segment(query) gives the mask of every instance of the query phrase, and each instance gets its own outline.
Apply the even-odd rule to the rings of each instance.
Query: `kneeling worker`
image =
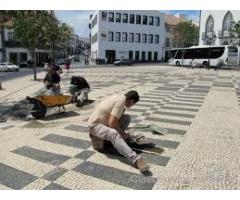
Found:
[[[130,91],[125,94],[115,95],[109,97],[99,103],[91,115],[88,121],[89,124],[90,136],[92,140],[94,149],[98,149],[95,145],[94,139],[104,142],[104,140],[110,141],[116,150],[125,157],[133,164],[142,172],[145,172],[149,170],[149,167],[142,158],[133,151],[128,145],[126,141],[130,136],[124,131],[130,123],[130,116],[124,114],[125,107],[129,108],[139,101],[139,94],[135,91]]]

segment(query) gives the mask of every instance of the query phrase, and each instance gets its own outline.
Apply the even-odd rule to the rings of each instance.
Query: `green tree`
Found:
[[[39,49],[44,49],[48,48],[50,42],[49,41],[49,35],[48,37],[49,29],[49,24],[47,23],[49,20],[49,15],[48,11],[22,11],[17,14],[13,19],[14,29],[14,37],[24,45],[29,51],[32,58],[33,63],[34,79],[35,80],[37,79],[36,72],[36,50]]]
[[[191,46],[196,45],[198,44],[199,34],[199,27],[192,23],[191,19],[190,21],[185,21],[181,22],[174,27],[173,32],[173,41],[175,45],[175,47],[187,47]]]
[[[234,40],[233,44],[238,45],[240,45],[240,19],[239,21],[234,23],[233,26],[230,31],[230,35],[233,39]]]

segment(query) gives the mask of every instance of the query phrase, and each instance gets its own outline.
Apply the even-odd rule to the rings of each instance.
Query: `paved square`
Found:
[[[240,148],[240,71],[221,70],[217,71],[202,69],[187,69],[183,67],[172,67],[160,65],[153,66],[149,64],[130,67],[95,67],[83,68],[77,67],[73,68],[71,73],[62,74],[62,91],[67,92],[71,75],[80,75],[85,77],[93,88],[88,97],[96,102],[81,108],[70,105],[66,105],[66,113],[59,114],[53,110],[42,120],[32,120],[10,119],[5,123],[0,123],[0,189],[38,189],[51,190],[84,189],[240,189]],[[88,133],[86,122],[95,105],[102,99],[110,95],[121,92],[125,93],[129,90],[137,90],[140,95],[140,101],[125,113],[132,115],[132,122],[129,126],[155,124],[166,130],[163,135],[155,134],[148,129],[139,130],[148,140],[164,150],[160,153],[143,151],[138,153],[150,164],[151,170],[149,174],[142,174],[122,157],[113,150],[106,153],[100,153],[93,150]],[[40,87],[30,90],[22,90],[19,99],[14,98],[14,102],[20,102],[26,96],[33,96],[38,93]],[[11,98],[1,97],[0,103],[11,102]]]

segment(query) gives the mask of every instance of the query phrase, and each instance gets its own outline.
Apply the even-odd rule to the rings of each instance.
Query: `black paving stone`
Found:
[[[147,177],[141,174],[133,173],[115,168],[87,161],[82,163],[73,169],[74,171],[90,176],[107,181],[127,187],[134,189],[143,190],[148,190],[152,189],[157,180],[156,178],[152,177]],[[139,180],[144,180],[146,179],[151,181],[141,181]]]
[[[158,146],[166,148],[176,149],[180,143],[180,142],[171,141],[169,140],[165,140],[155,139],[147,138],[147,142],[148,141],[151,143],[153,143],[157,145]]]
[[[147,153],[142,153],[141,155],[143,159],[144,159],[148,162],[156,165],[163,166],[163,167],[167,166],[168,163],[170,159],[170,157],[163,156],[159,155],[155,155]]]
[[[58,167],[54,169],[46,174],[41,178],[43,178],[47,180],[52,182],[56,180],[68,171],[69,170],[67,170],[63,168]]]
[[[164,128],[167,130],[167,134],[183,135],[185,135],[187,131],[185,130],[176,129],[170,128]]]
[[[31,158],[38,161],[49,164],[54,165],[59,165],[61,164],[70,158],[70,157],[63,155],[53,153],[40,150],[32,148],[27,146],[23,146],[11,152],[18,154],[19,155],[20,155]]]
[[[158,103],[160,101],[156,100],[152,100],[144,99],[140,98],[140,102],[154,103]]]
[[[21,189],[32,182],[36,180],[39,177],[36,177],[28,173],[19,170],[4,164],[0,163],[0,182],[1,184],[13,189],[17,189],[15,190]]]
[[[154,114],[162,115],[166,115],[180,117],[189,118],[193,118],[197,115],[186,114],[182,113],[176,113],[168,112],[160,111],[156,111],[158,112],[154,112]]]
[[[183,99],[179,99],[180,97],[179,98],[175,98],[174,100],[182,102],[186,102],[199,103],[203,103],[204,101],[193,100]]]
[[[206,98],[203,97],[191,96],[185,95],[187,96],[181,96],[186,94],[184,94],[180,95],[175,96],[181,98],[192,99],[203,100]]]
[[[177,107],[163,106],[162,109],[175,110],[189,111],[192,112],[198,112],[199,110],[198,109],[184,108]]]
[[[44,190],[69,190],[69,188],[67,188],[58,184],[54,183],[52,183],[50,184],[43,189]]]
[[[197,104],[185,103],[171,102],[170,102],[167,104],[178,105],[187,106],[200,107],[201,105],[202,104]]]
[[[209,90],[195,89],[185,89],[184,92],[188,92],[199,93],[204,93],[204,94],[209,92]]]
[[[91,146],[91,142],[84,140],[74,138],[65,136],[58,135],[52,134],[50,134],[42,138],[41,139],[41,140],[50,142],[58,144],[60,144],[73,147],[77,148],[86,149],[90,147]]]
[[[191,122],[189,121],[183,121],[177,120],[167,119],[159,118],[149,117],[145,120],[160,122],[167,123],[175,124],[184,125],[191,125]]]
[[[173,91],[177,91],[181,88],[167,87],[159,87],[156,89],[160,90]]]
[[[131,108],[130,107],[129,111],[140,112],[144,112],[149,109],[134,108],[135,107]]]
[[[73,131],[82,132],[89,132],[89,131],[88,127],[85,127],[77,125],[70,125],[64,128],[64,129]]]
[[[194,85],[190,85],[189,88],[203,89],[206,89],[208,90],[212,87],[208,86]]]
[[[83,160],[87,160],[89,158],[94,154],[96,153],[94,151],[86,150],[80,153],[73,157],[78,158],[79,158]]]

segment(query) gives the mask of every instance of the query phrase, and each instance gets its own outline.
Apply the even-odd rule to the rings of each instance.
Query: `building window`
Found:
[[[124,13],[123,16],[123,23],[128,23],[128,14]]]
[[[153,43],[153,36],[154,35],[150,34],[148,36],[148,43]]]
[[[165,46],[167,47],[170,47],[170,38],[166,38],[165,44],[166,42]]]
[[[13,32],[8,32],[8,41],[12,41],[13,39]]]
[[[225,16],[223,22],[223,31],[228,31],[228,33],[231,29],[233,25],[233,17],[231,13],[232,12],[228,12]]]
[[[109,20],[107,21],[111,22],[114,22],[114,13],[113,12],[109,12]]]
[[[151,61],[152,59],[152,52],[150,50],[148,53],[148,61]]]
[[[108,39],[109,41],[113,41],[114,35],[115,34],[111,31],[109,31],[108,35]]]
[[[116,13],[116,22],[120,23],[121,21],[121,14],[120,13]]]
[[[133,24],[135,23],[135,15],[134,14],[130,14],[130,23]]]
[[[121,34],[120,32],[116,32],[115,35],[115,40],[116,42],[120,42]]]
[[[133,59],[133,51],[129,51],[129,59]]]
[[[107,19],[107,12],[103,11],[102,12],[102,21],[106,21]]]
[[[148,17],[147,16],[143,16],[143,25],[147,25]]]
[[[206,33],[211,32],[213,32],[214,28],[214,21],[212,16],[209,16],[206,24]]]
[[[127,42],[127,34],[128,33],[124,32],[122,34],[122,42]]]
[[[134,33],[130,33],[129,36],[129,42],[132,43],[134,42]]]
[[[142,37],[142,43],[147,43],[147,34],[143,34]]]
[[[136,15],[136,24],[141,24],[141,15]]]
[[[159,44],[159,35],[155,35],[154,38],[154,42],[155,44]]]
[[[96,41],[97,43],[97,34],[99,33],[95,33],[92,37],[91,42],[93,45]]]
[[[142,53],[142,61],[145,61],[146,59],[146,52],[144,50]]]
[[[159,17],[155,17],[155,26],[160,26],[160,18]]]
[[[158,52],[154,52],[154,61],[157,61],[158,59]]]
[[[94,27],[97,23],[97,14],[92,21],[92,26],[90,27],[94,28]]]
[[[141,39],[140,41],[140,33],[136,33],[136,43],[140,43]]]
[[[149,25],[152,25],[152,27],[154,23],[153,20],[154,20],[153,16],[149,16]]]
[[[139,60],[139,51],[135,51],[135,60]]]

